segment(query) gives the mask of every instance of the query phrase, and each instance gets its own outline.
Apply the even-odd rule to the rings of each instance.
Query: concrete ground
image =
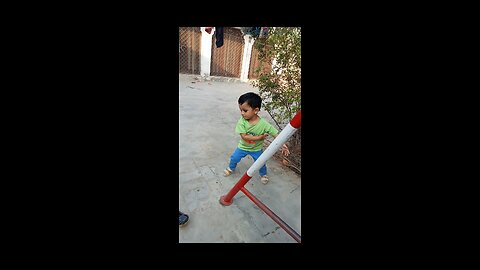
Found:
[[[179,74],[179,210],[189,215],[190,219],[187,225],[179,228],[179,243],[297,243],[294,239],[239,190],[230,206],[224,206],[219,203],[219,199],[228,192],[253,163],[253,159],[248,156],[239,163],[235,172],[228,177],[223,177],[223,170],[228,166],[229,158],[237,145],[240,137],[235,132],[235,126],[240,116],[237,101],[240,95],[249,91],[258,92],[251,84],[229,79],[210,77],[208,81],[197,75]],[[265,185],[260,182],[258,170],[245,186],[251,193],[261,201],[301,236],[301,177],[272,158],[266,162],[270,182]],[[269,115],[262,109],[258,114],[273,123]]]

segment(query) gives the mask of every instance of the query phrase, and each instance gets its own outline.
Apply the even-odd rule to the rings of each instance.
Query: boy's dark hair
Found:
[[[257,94],[252,92],[248,92],[240,96],[238,100],[238,104],[240,105],[246,102],[248,105],[254,109],[256,108],[260,109],[262,100],[261,97]]]

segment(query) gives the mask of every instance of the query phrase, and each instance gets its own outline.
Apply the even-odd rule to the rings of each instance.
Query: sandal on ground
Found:
[[[189,218],[189,216],[188,215],[183,213],[179,211],[179,226],[182,227],[188,222]]]
[[[269,180],[267,176],[265,175],[266,176],[262,176],[261,179],[260,179],[263,184],[267,184]]]
[[[231,169],[227,168],[224,170],[224,176],[228,176],[232,174],[233,172]]]

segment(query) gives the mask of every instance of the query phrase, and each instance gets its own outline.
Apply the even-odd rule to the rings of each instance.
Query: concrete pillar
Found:
[[[250,62],[252,50],[254,42],[254,38],[249,35],[243,35],[245,41],[244,44],[243,56],[242,58],[241,73],[240,80],[246,82],[248,81],[248,77]]]
[[[210,76],[211,56],[212,43],[213,35],[215,28],[214,27],[209,35],[205,30],[205,27],[201,27],[201,37],[200,64],[200,75],[203,76]]]

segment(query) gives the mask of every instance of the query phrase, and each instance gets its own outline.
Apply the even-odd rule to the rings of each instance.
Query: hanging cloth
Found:
[[[219,47],[223,46],[224,40],[224,27],[215,27],[215,31],[216,43],[217,48],[221,48]]]

